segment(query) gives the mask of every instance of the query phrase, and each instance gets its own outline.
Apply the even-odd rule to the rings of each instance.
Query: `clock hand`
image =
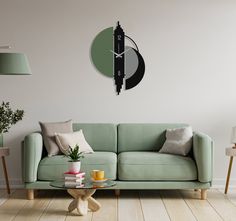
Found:
[[[122,55],[130,50],[132,48],[127,49],[127,50],[122,52],[122,53],[119,54],[111,50],[110,51],[117,56],[116,57],[116,58],[120,57],[121,59],[121,55]]]
[[[116,57],[121,57],[120,54],[117,53],[111,50],[110,50],[112,53],[116,55]]]
[[[127,49],[127,50],[122,52],[122,53],[119,54],[119,57],[121,57],[121,55],[129,51],[131,48]],[[116,58],[118,56],[117,54]]]

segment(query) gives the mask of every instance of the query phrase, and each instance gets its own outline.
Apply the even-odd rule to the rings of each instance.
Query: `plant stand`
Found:
[[[233,161],[233,159],[236,155],[236,146],[235,146],[231,148],[226,148],[226,155],[230,157],[229,165],[227,175],[225,188],[225,192],[223,193],[227,194],[228,190],[229,183],[230,179],[231,172]]]
[[[0,147],[0,156],[2,159],[3,170],[4,172],[6,182],[7,190],[8,194],[10,194],[10,189],[7,170],[6,166],[5,157],[6,156],[10,155],[9,154],[9,148],[5,147]]]
[[[94,189],[68,189],[67,191],[74,199],[70,204],[68,208],[68,211],[71,212],[76,209],[77,209],[79,215],[83,216],[87,214],[89,208],[92,212],[98,211],[101,207],[101,204],[91,196],[97,191]]]

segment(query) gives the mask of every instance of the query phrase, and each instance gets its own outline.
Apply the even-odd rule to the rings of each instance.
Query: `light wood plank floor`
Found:
[[[35,200],[26,200],[26,190],[13,190],[10,196],[7,195],[5,190],[0,190],[0,221],[8,221],[13,220],[22,221],[34,221],[38,220],[43,221],[103,221],[170,221],[189,221],[193,220],[206,221],[218,221],[222,220],[229,221],[236,221],[236,189],[230,190],[225,196],[222,189],[212,189],[208,191],[208,196],[207,200],[200,200],[200,192],[196,192],[192,190],[162,190],[152,191],[148,190],[144,191],[121,191],[120,197],[116,197],[113,190],[101,191],[97,191],[94,197],[102,204],[102,208],[97,212],[89,212],[87,216],[82,217],[77,215],[75,211],[71,213],[67,213],[67,208],[72,199],[66,191],[58,190],[39,190]]]

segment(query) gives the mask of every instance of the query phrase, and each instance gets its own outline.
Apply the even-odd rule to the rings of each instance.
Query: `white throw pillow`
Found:
[[[60,148],[61,152],[65,154],[66,155],[69,148],[70,145],[72,149],[73,148],[78,144],[80,149],[80,152],[88,153],[92,153],[94,152],[90,145],[86,141],[82,130],[79,130],[79,131],[71,133],[55,133],[56,141],[58,145]]]
[[[186,156],[189,152],[190,151],[192,146],[192,142],[193,132],[191,127],[189,126],[187,127],[172,129],[167,129],[166,132],[166,140],[164,144],[159,152],[163,153],[167,153],[181,155]]]

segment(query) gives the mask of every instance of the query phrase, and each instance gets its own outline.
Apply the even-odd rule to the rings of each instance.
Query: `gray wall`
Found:
[[[236,2],[228,0],[178,0],[120,1],[102,0],[96,1],[62,0],[0,0],[0,45],[11,44],[14,52],[25,52],[29,58],[33,76],[0,76],[0,100],[10,101],[14,107],[23,108],[26,112],[24,120],[12,128],[6,136],[5,144],[11,148],[11,155],[7,160],[9,174],[12,184],[19,184],[21,176],[20,157],[20,142],[27,133],[39,129],[38,121],[59,121],[72,119],[76,122],[165,122],[169,123],[182,122],[191,124],[194,129],[208,134],[215,140],[215,163],[214,176],[215,184],[224,184],[228,160],[224,154],[224,148],[230,145],[230,137],[231,127],[236,125],[236,94],[235,90],[236,72],[236,30],[235,26],[236,16]],[[117,20],[120,20],[127,34],[135,39],[146,62],[146,73],[142,82],[132,90],[122,92],[120,96],[116,96],[112,81],[98,73],[90,62],[89,51],[93,38],[103,29],[114,25]],[[232,178],[236,179],[234,172]]]

